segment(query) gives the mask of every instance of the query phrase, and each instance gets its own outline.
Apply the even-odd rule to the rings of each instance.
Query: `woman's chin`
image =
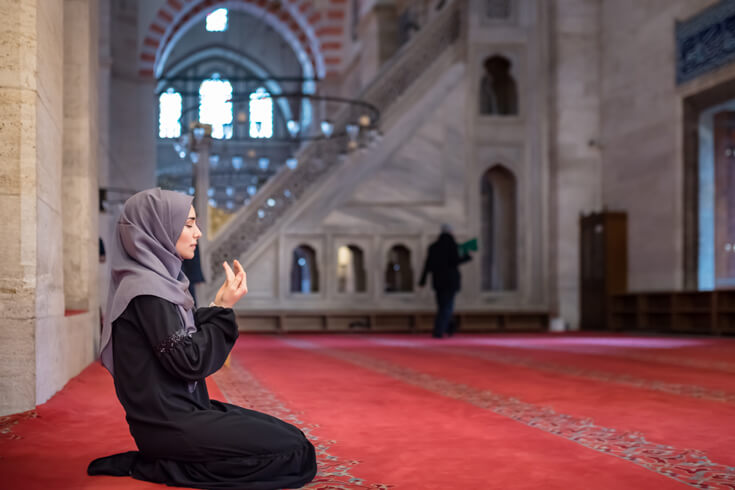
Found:
[[[179,251],[179,255],[183,260],[192,259],[194,256],[194,252],[193,250],[189,251],[188,250],[186,251]]]

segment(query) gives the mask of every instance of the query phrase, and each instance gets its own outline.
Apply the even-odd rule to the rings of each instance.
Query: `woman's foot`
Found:
[[[93,476],[97,475],[118,476],[129,476],[138,456],[138,451],[128,451],[128,452],[116,454],[110,456],[94,459],[89,465],[87,469],[88,475]]]

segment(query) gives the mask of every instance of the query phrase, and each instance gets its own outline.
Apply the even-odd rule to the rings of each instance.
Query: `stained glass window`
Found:
[[[182,112],[182,96],[171,87],[159,96],[159,138],[178,138],[181,134],[181,127],[180,120]]]
[[[233,89],[229,81],[219,79],[216,73],[212,78],[205,80],[201,83],[199,92],[200,96],[199,117],[199,121],[203,123],[212,125],[212,137],[218,139],[230,139],[232,136],[232,131],[225,131],[225,125],[230,126],[233,121],[233,111],[231,99],[232,99]]]
[[[273,100],[268,92],[262,87],[260,87],[250,94],[249,111],[250,123],[249,134],[251,138],[271,138],[273,135]]]

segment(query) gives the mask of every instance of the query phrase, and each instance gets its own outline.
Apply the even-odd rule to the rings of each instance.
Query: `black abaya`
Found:
[[[312,480],[316,473],[315,449],[299,429],[272,416],[209,399],[204,379],[222,366],[239,334],[232,309],[215,307],[198,309],[195,314],[196,332],[189,337],[185,334],[177,305],[153,296],[138,296],[131,301],[125,312],[113,322],[114,367],[116,392],[126,412],[126,419],[140,452],[129,472],[134,478],[177,486],[214,489],[236,488],[258,490],[300,487]]]

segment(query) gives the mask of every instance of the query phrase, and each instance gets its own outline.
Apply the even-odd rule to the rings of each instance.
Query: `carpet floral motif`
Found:
[[[394,378],[404,382],[456,400],[460,400],[509,418],[524,424],[570,440],[590,449],[623,459],[696,488],[705,489],[735,489],[735,467],[712,462],[702,451],[691,449],[682,449],[649,441],[641,433],[617,430],[595,424],[593,420],[559,413],[551,408],[524,402],[520,400],[437,377],[359,353],[323,348],[312,342],[283,340],[289,344],[335,358]]]
[[[319,490],[352,490],[357,489],[388,490],[392,485],[368,482],[352,475],[352,470],[361,462],[357,460],[344,460],[330,453],[330,449],[336,445],[337,441],[320,438],[317,434],[320,425],[304,422],[297,413],[293,412],[255,378],[251,372],[232,356],[229,368],[223,368],[214,375],[216,383],[225,396],[228,402],[272,415],[288,422],[300,428],[314,445],[317,453],[318,473],[314,480],[303,488]]]

